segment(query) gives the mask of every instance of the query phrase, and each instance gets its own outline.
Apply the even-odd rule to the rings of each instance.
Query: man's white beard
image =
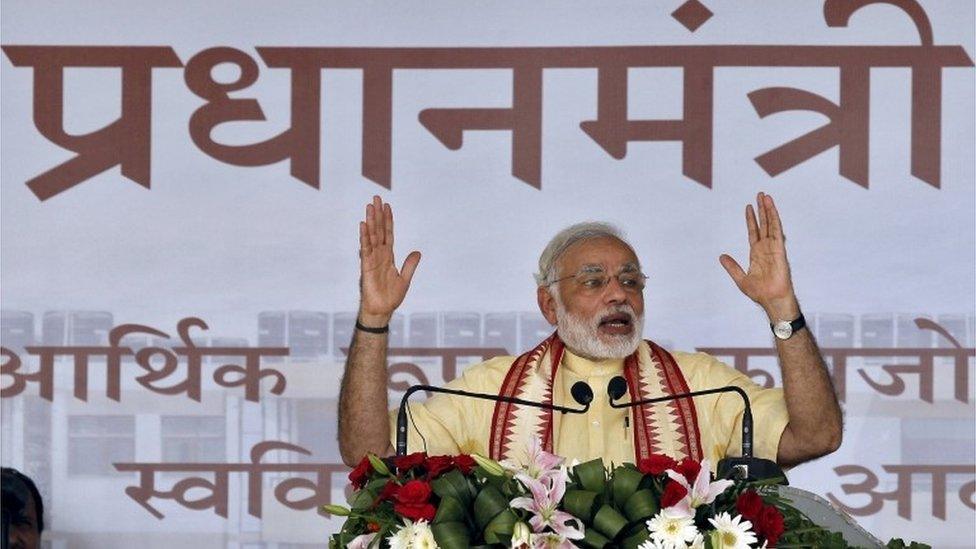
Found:
[[[627,357],[636,350],[642,338],[644,318],[636,315],[632,307],[628,304],[608,307],[590,319],[569,313],[563,305],[557,291],[553,293],[557,311],[557,326],[558,334],[570,351],[585,358],[598,359],[619,359]],[[621,312],[630,314],[633,330],[629,335],[605,335],[610,341],[602,340],[598,331],[600,319],[608,315]]]

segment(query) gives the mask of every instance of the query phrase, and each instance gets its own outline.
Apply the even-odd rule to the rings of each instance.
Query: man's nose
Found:
[[[611,276],[607,282],[604,291],[604,298],[607,303],[618,303],[626,301],[627,293],[620,281],[619,277]]]

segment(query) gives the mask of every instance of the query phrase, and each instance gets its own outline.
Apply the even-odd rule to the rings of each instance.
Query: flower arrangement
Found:
[[[348,517],[339,532],[330,538],[330,548],[451,549],[488,546],[524,549],[591,547],[619,547],[627,549],[737,549],[764,547],[808,547],[847,548],[842,535],[819,528],[770,488],[774,481],[748,482],[712,478],[709,461],[677,460],[656,454],[637,463],[606,468],[601,460],[566,464],[562,458],[546,453],[536,440],[529,446],[527,463],[498,462],[479,456],[429,456],[419,453],[393,458],[391,463],[369,455],[348,475],[355,491],[350,500],[351,508],[328,504],[326,512]],[[892,540],[887,547],[923,548],[927,545]]]

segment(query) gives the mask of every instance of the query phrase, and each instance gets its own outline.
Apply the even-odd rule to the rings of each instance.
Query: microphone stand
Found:
[[[493,394],[479,393],[426,385],[413,385],[404,393],[398,410],[396,438],[396,456],[406,455],[407,447],[407,400],[413,393],[421,390],[500,402],[507,402],[521,405],[558,411],[564,414],[569,413],[579,414],[588,412],[593,396],[592,389],[582,381],[573,385],[571,393],[575,400],[584,407],[576,409],[558,405],[528,401],[520,398],[501,396]]]
[[[752,453],[753,443],[753,418],[750,404],[747,394],[741,388],[734,386],[728,386],[676,394],[630,402],[625,404],[615,404],[614,401],[626,392],[626,380],[622,385],[615,380],[624,378],[619,377],[612,379],[608,387],[608,393],[610,397],[610,406],[617,409],[630,408],[646,404],[654,404],[674,400],[724,392],[735,392],[742,397],[744,405],[742,424],[742,457],[726,457],[717,463],[717,475],[721,478],[734,478],[742,480],[760,480],[776,478],[782,478],[782,484],[788,484],[785,474],[775,462],[765,459],[753,457]]]

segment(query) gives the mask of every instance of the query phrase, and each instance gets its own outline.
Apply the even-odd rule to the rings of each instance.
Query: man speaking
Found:
[[[762,389],[741,373],[703,353],[670,352],[642,338],[645,280],[637,255],[615,227],[601,223],[580,223],[555,235],[540,255],[536,294],[541,312],[557,331],[521,357],[498,357],[468,368],[462,376],[448,383],[449,388],[557,405],[572,404],[571,386],[584,380],[597,394],[586,414],[559,414],[549,409],[442,394],[410,407],[411,433],[410,452],[426,449],[431,454],[479,453],[496,459],[519,458],[529,440],[538,437],[545,449],[569,459],[603,458],[607,463],[637,462],[653,453],[716,463],[726,456],[741,456],[742,398],[729,392],[626,408],[613,408],[602,392],[614,378],[623,377],[630,402],[727,386],[736,386],[747,392],[755,416],[754,455],[789,467],[837,450],[842,438],[842,415],[819,349],[802,316],[792,284],[781,221],[772,198],[760,192],[755,210],[747,205],[745,214],[750,251],[747,271],[726,254],[719,260],[739,289],[766,311],[775,337],[783,389]],[[391,435],[396,414],[388,414],[387,369],[388,322],[404,298],[421,257],[417,250],[409,254],[399,269],[395,265],[393,215],[390,206],[375,196],[360,224],[361,298],[358,318],[342,381],[339,405],[339,443],[343,462],[353,467],[368,451],[383,456],[392,454]]]

